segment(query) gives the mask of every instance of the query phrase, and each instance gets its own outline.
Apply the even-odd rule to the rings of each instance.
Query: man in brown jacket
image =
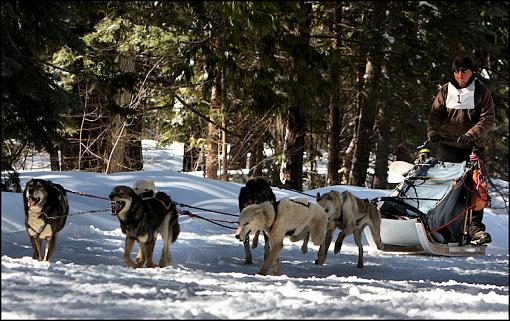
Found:
[[[474,145],[480,152],[480,157],[483,165],[483,153],[488,134],[494,125],[495,114],[494,105],[490,91],[475,75],[473,61],[468,57],[460,54],[453,60],[453,78],[446,84],[441,87],[434,100],[428,119],[428,137],[431,142],[438,142],[438,148],[436,158],[441,161],[456,162],[469,161],[469,156]],[[479,211],[473,211],[472,216],[471,237],[474,242],[482,244],[491,242],[491,236],[485,230],[485,226],[482,222],[483,216],[483,209]],[[485,172],[485,168],[481,169]]]

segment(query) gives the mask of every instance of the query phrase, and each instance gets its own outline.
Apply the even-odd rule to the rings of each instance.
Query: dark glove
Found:
[[[430,142],[434,143],[439,141],[441,137],[440,136],[439,134],[435,133],[431,134],[430,133],[429,140]]]
[[[467,146],[471,146],[474,142],[474,140],[472,136],[468,134],[465,134],[461,136],[457,139],[457,142],[463,145]]]

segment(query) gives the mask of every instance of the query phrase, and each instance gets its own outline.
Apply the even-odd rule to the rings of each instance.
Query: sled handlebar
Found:
[[[425,140],[423,144],[416,147],[416,150],[419,150],[417,151],[427,148],[430,142],[428,139],[426,140]]]
[[[431,141],[427,139],[427,140],[424,141],[423,144],[420,145],[416,147],[417,152],[418,151],[426,148],[430,145]],[[472,152],[477,153],[475,154],[479,155],[479,149],[473,142],[471,145]]]
[[[427,155],[429,155],[430,151],[428,147],[430,145],[431,141],[427,139],[420,145],[416,147],[416,149],[419,153],[418,159],[422,157],[422,154],[426,155],[425,157],[429,157]],[[471,151],[470,160],[476,160],[481,157],[481,152],[479,148],[473,143],[471,145]]]

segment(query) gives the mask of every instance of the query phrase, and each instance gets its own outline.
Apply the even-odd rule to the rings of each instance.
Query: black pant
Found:
[[[479,231],[480,230],[485,231],[486,229],[485,225],[482,223],[483,215],[483,209],[482,209],[478,211],[472,211],[471,230],[472,234]]]
[[[459,163],[465,161],[470,161],[469,157],[472,152],[472,148],[462,148],[450,146],[439,142],[436,157],[437,160],[442,161]],[[472,222],[471,220],[472,231],[475,232],[481,230],[485,231],[485,226],[482,222],[483,216],[483,209],[477,211],[472,211]],[[484,149],[480,147],[478,155],[480,159],[483,167],[484,162],[483,160],[484,156],[483,153]],[[482,168],[482,172],[486,172],[484,168]]]
[[[451,146],[444,144],[440,142],[438,145],[438,151],[437,149],[436,159],[440,161],[452,162],[459,163],[465,161],[469,161],[469,157],[472,151],[472,148],[463,148]],[[483,164],[484,154],[484,148],[479,148],[478,151],[479,151],[478,155]]]

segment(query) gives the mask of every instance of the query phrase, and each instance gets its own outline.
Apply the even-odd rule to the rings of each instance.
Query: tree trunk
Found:
[[[222,128],[226,128],[227,126],[226,113],[227,115],[227,96],[225,84],[225,66],[223,62],[221,64],[220,83],[221,93],[220,98],[221,96],[221,122]],[[229,172],[227,140],[227,133],[223,130],[221,130],[221,165],[222,180],[229,181]]]
[[[252,177],[258,177],[263,175],[263,141],[261,137],[257,137],[255,143],[252,147],[251,152],[250,163],[249,176]]]
[[[60,163],[58,155],[58,150],[56,147],[54,150],[49,153],[50,157],[50,167],[52,171],[59,171],[61,170]]]
[[[374,176],[372,184],[372,188],[381,189],[387,189],[388,185],[388,181],[387,180],[388,176],[387,172],[388,168],[389,144],[389,127],[385,116],[385,112],[388,101],[386,99],[381,105],[381,107],[379,111],[379,115],[376,126],[378,135],[377,140],[376,156]]]
[[[210,123],[208,125],[207,155],[206,160],[205,177],[213,179],[218,179],[218,151],[219,131],[214,124]],[[218,97],[218,85],[216,84],[212,87],[210,109],[210,113],[209,117],[212,122],[216,123],[218,118],[218,114],[221,109],[221,103]]]
[[[353,160],[353,164],[350,179],[350,185],[365,186],[367,170],[369,166],[369,158],[373,145],[373,130],[376,112],[377,112],[377,97],[379,93],[380,67],[382,62],[380,41],[377,31],[381,31],[380,27],[384,21],[385,10],[383,10],[384,3],[376,2],[372,3],[373,10],[372,12],[373,16],[368,20],[370,28],[368,36],[372,43],[369,49],[366,66],[365,75],[366,79],[365,84],[366,99],[365,104],[362,105],[357,136],[358,140],[355,150]]]
[[[337,89],[334,89],[334,93],[330,97],[329,107],[328,132],[328,153],[329,157],[328,164],[327,176],[326,181],[327,185],[336,185],[340,183],[340,175],[339,171],[340,167],[340,109],[338,105],[338,100]]]
[[[124,116],[119,114],[115,114],[111,116],[111,120],[108,125],[108,147],[106,151],[105,157],[106,161],[104,165],[104,172],[108,174],[113,173],[124,171],[126,170],[123,165],[124,161],[123,160],[125,151],[126,143],[126,139],[125,128],[126,124]]]
[[[326,181],[326,185],[336,185],[340,183],[340,133],[340,118],[339,95],[339,72],[338,63],[335,63],[330,73],[333,86],[330,97],[329,106],[328,133],[328,153],[329,157]],[[333,33],[334,37],[332,46],[334,51],[338,47],[339,37],[339,23],[341,20],[341,10],[342,6],[337,6],[335,9],[333,29]]]
[[[283,184],[288,188],[301,191],[302,187],[303,162],[304,142],[304,132],[305,124],[304,113],[300,105],[289,107],[289,109],[284,146],[284,152],[283,163],[281,167],[281,173],[280,178]]]
[[[183,171],[186,172],[195,171],[199,166],[200,151],[199,149],[195,147],[191,147],[188,143],[189,142],[185,142],[184,146],[183,165]]]
[[[225,131],[221,131],[222,142],[221,147],[221,164],[222,180],[227,181],[229,181],[229,171],[228,158],[227,139]],[[226,124],[225,113],[223,110],[222,117],[222,127],[226,129]]]
[[[307,64],[304,60],[307,56],[303,56],[303,51],[307,50],[309,45],[310,31],[311,21],[310,17],[311,11],[311,3],[306,3],[303,7],[306,18],[303,24],[298,27],[299,36],[296,45],[292,47],[291,52],[293,63],[293,76],[294,82],[290,91],[292,96],[288,114],[282,166],[280,170],[280,178],[285,186],[290,189],[302,191],[303,162],[303,157],[305,137],[305,124],[304,111],[306,107],[302,106],[308,102],[304,96],[300,85],[304,83],[305,74],[308,70],[304,70],[302,66]]]
[[[111,115],[111,120],[108,124],[108,146],[106,150],[106,155],[105,173],[111,173],[134,170],[141,170],[143,167],[141,143],[139,139],[139,134],[141,130],[141,121],[134,116],[128,120],[125,115],[118,113]],[[136,57],[134,53],[127,55],[123,55],[119,57],[119,71],[127,73],[135,72],[135,65]],[[116,104],[122,108],[134,108],[137,106],[131,106],[132,91],[121,89],[116,99]]]
[[[343,154],[343,163],[342,167],[340,171],[341,177],[341,184],[350,184],[350,179],[353,159],[355,150],[358,143],[358,135],[359,121],[361,117],[361,112],[365,99],[364,88],[364,79],[363,77],[365,69],[362,63],[364,56],[365,58],[364,46],[361,44],[358,52],[357,77],[357,84],[356,107],[352,129],[352,137],[350,142]]]

